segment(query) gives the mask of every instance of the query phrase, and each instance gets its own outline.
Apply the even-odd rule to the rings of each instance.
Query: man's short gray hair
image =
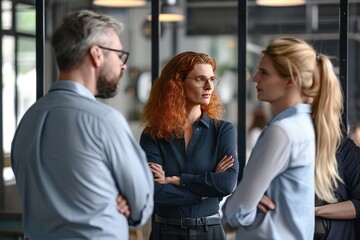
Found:
[[[70,70],[80,65],[88,52],[90,47],[94,45],[105,45],[109,40],[109,30],[112,29],[119,35],[123,28],[123,24],[119,22],[115,19],[107,15],[89,10],[81,10],[72,13],[65,17],[61,25],[56,30],[53,35],[51,42],[57,62],[58,66],[60,70]]]

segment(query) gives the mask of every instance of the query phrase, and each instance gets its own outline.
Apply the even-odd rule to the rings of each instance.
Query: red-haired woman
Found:
[[[139,143],[146,152],[150,168],[154,176],[155,186],[155,204],[152,228],[150,239],[160,240],[165,239],[197,239],[215,240],[227,239],[220,221],[219,210],[219,202],[226,196],[230,194],[236,185],[239,168],[236,152],[236,131],[233,124],[220,119],[223,112],[223,107],[215,91],[220,79],[214,75],[216,64],[215,60],[207,54],[192,52],[185,52],[176,56],[167,63],[163,69],[159,78],[155,81],[141,116],[141,120],[145,128]]]

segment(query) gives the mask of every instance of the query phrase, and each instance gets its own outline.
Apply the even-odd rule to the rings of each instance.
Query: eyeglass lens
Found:
[[[220,80],[218,77],[212,77],[208,79],[205,77],[199,77],[198,80],[198,84],[199,82],[200,86],[204,87],[206,84],[208,80],[212,83],[215,88],[218,84]]]
[[[124,65],[126,63],[128,56],[128,54],[124,53],[120,53],[119,56],[120,59],[123,63]]]

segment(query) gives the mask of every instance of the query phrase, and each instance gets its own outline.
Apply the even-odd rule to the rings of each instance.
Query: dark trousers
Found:
[[[152,240],[226,240],[227,238],[223,228],[221,224],[207,226],[207,232],[205,226],[182,228],[178,226],[167,225],[154,222],[152,225],[152,229],[151,234],[149,239]]]

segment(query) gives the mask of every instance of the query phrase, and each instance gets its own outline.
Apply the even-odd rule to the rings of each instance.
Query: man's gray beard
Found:
[[[104,99],[114,97],[116,94],[117,93],[118,81],[108,82],[105,77],[99,77],[98,81],[97,82],[97,94],[95,97]]]

